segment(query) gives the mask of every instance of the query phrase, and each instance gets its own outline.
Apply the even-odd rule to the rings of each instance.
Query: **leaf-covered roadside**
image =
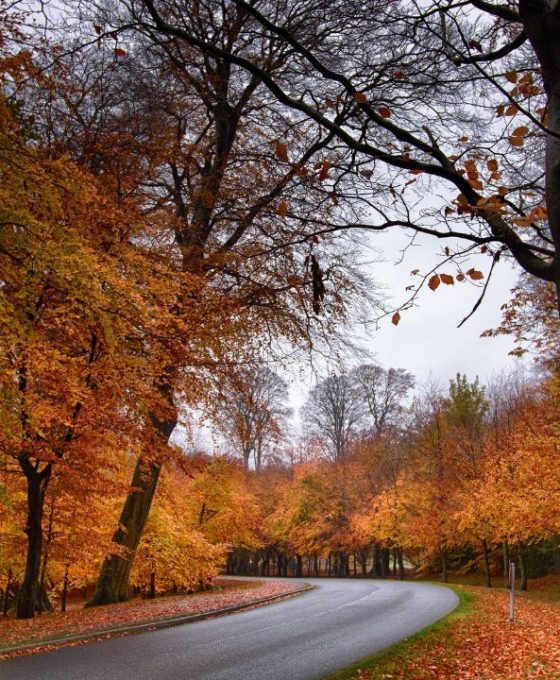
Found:
[[[301,584],[276,581],[238,581],[231,579],[216,579],[214,590],[196,594],[169,596],[153,599],[137,599],[117,604],[88,609],[76,608],[63,613],[57,612],[49,613],[33,619],[24,620],[12,618],[3,619],[0,633],[0,659],[11,654],[6,648],[21,644],[30,644],[59,639],[69,636],[107,631],[111,629],[149,622],[155,622],[174,617],[200,614],[218,609],[247,604],[249,606],[257,600],[270,596],[293,593],[301,588]]]
[[[536,593],[521,594],[517,599],[516,620],[513,625],[508,622],[508,594],[503,590],[489,590],[472,586],[462,586],[463,590],[473,596],[472,609],[466,616],[458,617],[428,635],[420,636],[403,648],[399,648],[399,653],[383,656],[369,669],[358,669],[353,677],[363,680],[476,680],[518,680],[530,678],[545,678],[552,680],[560,679],[560,604],[554,595],[558,590],[560,579],[556,578],[538,586]]]

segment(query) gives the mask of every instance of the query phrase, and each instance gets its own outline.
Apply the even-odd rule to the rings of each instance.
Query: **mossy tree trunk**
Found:
[[[130,491],[127,497],[119,519],[118,527],[113,536],[115,550],[107,556],[102,566],[92,599],[88,602],[86,606],[98,606],[127,600],[129,596],[129,577],[136,551],[147,521],[161,471],[161,463],[156,459],[140,457],[134,470]],[[167,411],[165,418],[151,412],[150,417],[159,446],[166,445],[177,423],[177,410],[173,402],[171,384],[167,381],[158,389],[166,401]]]

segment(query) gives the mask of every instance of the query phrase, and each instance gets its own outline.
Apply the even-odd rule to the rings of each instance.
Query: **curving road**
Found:
[[[0,662],[0,679],[5,680],[315,680],[381,650],[419,630],[445,615],[457,606],[459,600],[452,591],[442,587],[416,583],[364,580],[306,579],[315,589],[295,598],[244,612],[156,631],[16,658]]]

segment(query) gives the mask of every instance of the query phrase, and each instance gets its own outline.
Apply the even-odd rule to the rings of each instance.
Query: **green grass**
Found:
[[[473,604],[475,597],[463,590],[460,586],[448,585],[459,597],[459,605],[454,611],[433,624],[378,654],[367,658],[347,668],[328,676],[325,680],[348,680],[359,677],[358,671],[369,671],[368,678],[373,678],[381,680],[412,659],[418,656],[420,652],[413,649],[411,643],[420,640],[439,642],[446,637],[446,630],[453,622],[467,617],[473,614]]]

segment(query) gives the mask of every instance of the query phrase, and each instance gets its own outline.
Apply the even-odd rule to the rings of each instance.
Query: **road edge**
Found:
[[[303,583],[298,589],[277,593],[234,605],[205,611],[194,614],[182,615],[156,620],[148,621],[134,625],[105,628],[90,632],[41,642],[4,647],[0,647],[0,661],[9,655],[21,652],[46,652],[61,647],[113,638],[123,635],[153,631],[203,620],[209,618],[231,614],[247,609],[272,603],[277,600],[299,596],[315,588],[313,584]]]
[[[377,664],[389,658],[396,657],[407,652],[411,644],[417,639],[424,636],[441,632],[457,617],[467,616],[472,613],[471,606],[474,598],[463,590],[460,585],[436,582],[420,581],[418,582],[449,589],[457,595],[458,599],[457,606],[435,621],[411,635],[391,645],[348,666],[323,677],[321,680],[357,680],[360,676],[360,671],[366,671],[371,669]]]

